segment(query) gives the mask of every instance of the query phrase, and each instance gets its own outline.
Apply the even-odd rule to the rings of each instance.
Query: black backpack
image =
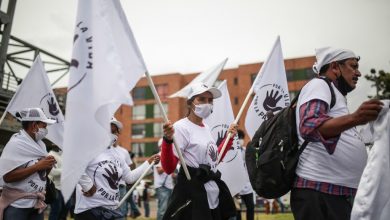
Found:
[[[294,179],[296,175],[295,172],[299,157],[308,143],[306,140],[300,147],[298,139],[296,125],[296,105],[300,91],[292,101],[289,106],[281,110],[277,114],[263,122],[256,132],[251,142],[247,146],[245,159],[250,180],[252,186],[258,195],[265,198],[278,198],[284,195],[292,189]],[[329,79],[321,78],[327,82],[331,92],[331,109],[335,103],[335,94],[333,88],[330,83]]]

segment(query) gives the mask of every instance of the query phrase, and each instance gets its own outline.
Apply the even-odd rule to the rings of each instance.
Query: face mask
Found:
[[[336,86],[340,92],[341,93],[345,96],[346,95],[354,89],[352,86],[350,86],[343,76],[342,72],[341,72],[341,68],[340,70],[340,74],[341,73],[340,76],[336,78],[336,82],[337,86]]]
[[[114,134],[111,134],[111,145],[115,144],[117,142],[118,138],[118,136]]]
[[[41,140],[48,134],[48,130],[45,128],[38,128],[38,130],[35,134],[35,140],[37,141]]]
[[[212,104],[197,104],[199,105],[194,105],[195,109],[194,110],[195,115],[196,115],[201,118],[204,119],[208,117],[212,112],[213,106]]]

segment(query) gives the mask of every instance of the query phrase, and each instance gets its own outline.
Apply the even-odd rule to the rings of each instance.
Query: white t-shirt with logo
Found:
[[[333,154],[329,154],[324,146],[321,142],[310,142],[301,155],[296,171],[297,175],[306,179],[314,181],[319,181],[352,188],[357,188],[364,168],[367,160],[367,153],[360,134],[354,126],[353,128],[343,131],[337,143],[336,148]],[[326,102],[330,107],[331,97],[331,93],[329,87],[325,81],[321,79],[313,79],[303,87],[297,103],[296,120],[300,145],[304,141],[300,135],[299,128],[300,117],[299,116],[299,107],[303,104],[311,100],[318,99]],[[336,102],[334,106],[327,114],[334,118],[350,114],[347,105],[347,100],[332,83],[336,98]]]
[[[132,160],[131,159],[128,151],[124,148],[118,145],[118,146],[112,148],[119,154],[117,155],[121,156],[128,166],[130,166],[132,164]],[[125,182],[122,178],[119,182],[120,185],[125,185]]]
[[[198,168],[200,164],[205,164],[210,166],[212,171],[216,172],[217,170],[218,150],[209,128],[206,124],[202,127],[193,123],[188,118],[184,118],[174,123],[174,137],[182,152],[183,157],[186,162],[187,166]],[[208,203],[210,209],[214,209],[218,206],[219,202],[219,189],[215,181],[210,181],[204,184],[207,193]],[[174,153],[178,158],[175,148],[174,149]]]
[[[17,182],[7,183],[5,183],[5,186],[12,188],[21,190],[25,192],[41,192],[45,190],[46,186],[46,171],[39,171],[34,173],[22,180]],[[34,199],[19,199],[12,203],[11,206],[18,208],[31,208],[35,206],[36,200]],[[30,167],[38,162],[38,160],[32,160],[23,165],[16,169]]]
[[[84,196],[80,186],[78,183],[76,190],[76,202],[75,213],[80,213],[95,207],[105,207],[111,209],[115,209],[117,204],[119,203],[119,182],[122,178],[127,183],[132,183],[136,181],[148,167],[149,165],[148,161],[145,161],[142,165],[131,171],[122,156],[119,155],[115,149],[111,147],[105,150],[89,163],[85,173],[93,180],[96,187],[96,192],[93,196],[89,197]]]
[[[172,176],[167,174],[168,173],[162,172],[164,173],[159,174],[157,169],[162,167],[161,162],[160,163],[154,166],[154,187],[157,188],[158,188],[163,186],[169,189],[173,189],[173,181]]]

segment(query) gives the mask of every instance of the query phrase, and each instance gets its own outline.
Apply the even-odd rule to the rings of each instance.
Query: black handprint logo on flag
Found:
[[[279,91],[276,91],[274,95],[274,89],[273,91],[272,89],[270,94],[269,91],[267,91],[265,101],[264,99],[263,106],[266,112],[269,111],[275,112],[280,110],[283,108],[279,106],[276,106],[278,102],[282,99],[282,95],[283,94],[279,95]]]
[[[59,110],[57,106],[57,104],[54,98],[55,97],[51,97],[49,98],[51,99],[47,100],[49,112],[51,115],[56,116],[58,115],[60,111]]]

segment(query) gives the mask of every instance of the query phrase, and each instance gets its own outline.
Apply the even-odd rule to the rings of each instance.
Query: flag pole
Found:
[[[236,124],[237,124],[243,112],[245,107],[249,101],[250,98],[252,94],[254,89],[253,88],[254,83],[248,92],[246,97],[240,109],[238,114],[235,119],[233,123]],[[229,132],[225,140],[221,150],[219,153],[219,155],[217,163],[218,165],[221,162],[222,156],[224,152],[226,149],[227,144],[229,141],[227,140],[230,140],[232,134],[233,133]]]
[[[122,199],[117,206],[118,209],[124,202],[126,202],[127,199],[134,190],[135,188],[139,183],[146,175],[151,168],[155,165],[155,164],[154,160],[142,174],[140,177],[132,186]]]
[[[0,119],[0,127],[7,113],[7,110],[6,112],[7,108],[6,110],[4,112],[1,118]]]
[[[162,103],[159,96],[157,92],[154,84],[149,73],[147,72],[145,72],[146,77],[148,81],[150,87],[160,109],[160,110],[163,114],[163,118],[165,123],[169,121],[164,108],[163,109]],[[191,180],[191,178],[181,151],[179,148],[179,146],[174,138],[173,137],[174,146],[179,157],[180,162],[182,166],[186,176],[188,180]]]

